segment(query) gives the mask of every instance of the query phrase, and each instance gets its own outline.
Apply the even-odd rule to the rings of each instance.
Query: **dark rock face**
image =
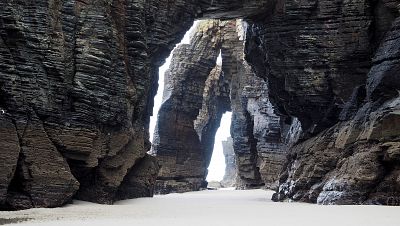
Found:
[[[237,174],[236,161],[236,157],[233,148],[233,141],[231,137],[227,137],[229,138],[225,141],[222,141],[223,151],[224,154],[226,167],[225,168],[225,172],[222,182],[221,180],[221,185],[224,187],[235,187],[236,180]]]
[[[254,68],[258,76],[268,79],[269,85],[271,102],[278,107],[280,113],[296,117],[300,120],[305,133],[308,137],[321,131],[336,123],[339,113],[353,92],[354,87],[365,83],[371,63],[372,46],[370,29],[373,22],[373,18],[370,1],[365,0],[347,1],[309,0],[303,1],[287,0],[285,1],[278,1],[274,10],[264,21],[257,21],[249,25],[246,52],[247,59]]]
[[[161,169],[157,183],[157,192],[163,193],[191,191],[206,187],[205,178],[207,174],[207,168],[211,157],[213,141],[223,112],[225,113],[224,104],[220,105],[214,94],[215,88],[219,87],[219,80],[223,79],[220,68],[215,68],[221,42],[220,35],[219,21],[215,20],[199,22],[195,35],[191,39],[191,44],[185,44],[178,46],[174,52],[171,64],[165,76],[165,90],[163,96],[163,103],[159,111],[158,118],[153,144],[153,151],[160,163]]]
[[[243,31],[243,26],[235,21],[229,21],[227,27],[231,29],[227,29],[224,35],[224,45],[222,51],[223,65],[222,65],[224,73],[231,77],[231,103],[232,113],[231,134],[233,141],[233,147],[236,155],[237,173],[236,187],[242,189],[262,186],[261,178],[257,164],[257,141],[254,136],[253,131],[253,123],[251,116],[247,110],[247,100],[243,94],[245,87],[251,84],[251,79],[256,77],[251,70],[250,66],[244,61],[244,54],[243,50],[244,46],[244,39],[238,35],[237,29]]]
[[[1,184],[9,189],[6,204],[9,208],[48,207],[60,206],[69,200],[78,191],[77,198],[104,203],[111,203],[116,192],[128,169],[145,154],[148,136],[144,129],[146,114],[145,109],[149,95],[148,59],[136,57],[148,53],[146,45],[138,37],[136,41],[127,43],[129,32],[136,33],[145,26],[136,27],[129,20],[136,18],[134,6],[115,1],[110,4],[103,2],[90,1],[86,3],[72,1],[36,1],[32,2],[4,1],[0,4],[0,65],[1,107],[9,114],[18,133],[20,150],[19,159],[10,169],[16,168],[11,184]],[[145,77],[146,83],[141,82]]]
[[[268,97],[279,116],[283,141],[290,144],[298,134],[283,123],[297,117],[304,131],[302,142],[291,147],[276,199],[291,199],[322,203],[364,203],[399,204],[398,114],[399,28],[399,0],[363,0],[345,1],[315,0],[227,0],[199,1],[187,0],[169,1],[159,0],[67,1],[40,0],[30,1],[4,0],[0,5],[0,208],[12,209],[61,206],[73,197],[101,203],[111,203],[120,197],[119,191],[122,183],[137,184],[138,193],[145,195],[152,193],[143,188],[153,181],[153,173],[142,173],[140,165],[150,147],[147,130],[157,79],[156,71],[195,18],[229,18],[246,17],[249,22],[246,45],[246,57],[258,77],[264,78],[268,85]],[[198,148],[211,143],[205,139],[200,140],[193,125],[203,104],[204,84],[214,66],[216,56],[220,48],[226,63],[222,66],[223,78],[231,84],[231,109],[234,113],[233,137],[238,166],[238,174],[244,188],[264,184],[263,179],[273,177],[268,173],[262,173],[258,149],[266,137],[277,139],[276,120],[265,137],[256,123],[260,110],[249,111],[248,106],[263,106],[263,101],[254,102],[253,93],[248,101],[242,93],[251,70],[236,53],[243,40],[232,39],[237,33],[219,28],[225,39],[208,50],[209,63],[197,69],[204,71],[199,79],[182,82],[180,87],[189,87],[196,98],[187,100],[189,108],[175,115],[183,118],[181,137],[187,137],[195,155],[189,156],[197,170],[193,182],[195,188],[203,186],[206,162]],[[210,135],[218,123],[202,116],[198,129],[210,122]],[[171,153],[172,160],[187,166],[184,162],[188,157],[177,158]],[[192,171],[191,167],[175,170],[170,173]],[[237,29],[233,22],[226,22],[225,28]],[[166,147],[165,153],[175,151]],[[171,118],[171,126],[177,126]],[[296,122],[291,128],[299,128]],[[147,168],[156,171],[156,166]],[[128,174],[139,179],[134,180]]]
[[[286,125],[279,115],[277,116],[271,103],[269,100],[267,83],[261,79],[253,75],[248,85],[244,89],[242,99],[246,99],[247,111],[251,118],[253,129],[253,136],[256,141],[257,157],[258,155],[257,164],[261,178],[266,188],[273,189],[277,188],[279,175],[285,163],[287,151],[291,144],[297,141],[298,137],[294,133],[293,138],[287,138],[292,132],[298,133],[301,129],[300,125],[296,125],[300,128],[296,128],[292,131],[284,129],[289,126],[291,125]],[[296,126],[294,123],[292,126]]]
[[[147,0],[79,1],[75,0],[59,1],[48,0],[24,1],[7,1],[0,2],[0,107],[7,112],[8,118],[1,131],[9,131],[12,137],[13,126],[18,133],[23,133],[25,126],[31,134],[19,134],[18,143],[10,144],[15,140],[5,136],[0,138],[1,142],[8,149],[3,151],[5,158],[2,163],[8,170],[1,171],[0,200],[1,206],[12,205],[9,208],[58,206],[66,202],[77,192],[76,197],[80,199],[103,203],[112,203],[120,185],[129,170],[143,157],[149,148],[147,128],[156,88],[157,69],[196,17],[242,17],[258,14],[269,5],[269,1],[204,1],[182,0],[177,1]],[[32,174],[35,178],[27,178],[24,157],[29,161],[29,167],[42,170],[44,174]],[[52,172],[55,168],[61,171],[60,180],[54,186]],[[17,192],[10,184],[11,178],[22,190]],[[41,201],[35,201],[35,195],[28,197],[30,193],[40,194]],[[58,160],[54,161],[46,160],[48,153]],[[29,182],[30,186],[23,190],[21,185]],[[44,149],[43,154],[35,155],[38,149]],[[40,192],[48,187],[51,192]],[[52,199],[58,200],[53,203],[46,201]],[[16,162],[17,152],[19,156]]]
[[[15,125],[13,122],[11,117],[4,112],[4,110],[0,109],[0,125],[1,123],[0,132],[0,137],[3,137],[0,141],[0,162],[1,160],[0,172],[2,172],[0,176],[0,204],[3,205],[5,204],[7,196],[8,185],[9,185],[13,177],[16,167],[20,150],[19,139]]]
[[[117,199],[121,200],[124,199],[129,199],[143,197],[152,197],[154,193],[154,185],[160,169],[158,162],[155,157],[146,154],[146,156],[140,160],[140,162],[135,165],[128,173],[125,177],[118,190],[117,195]]]
[[[232,110],[232,145],[234,150],[226,160],[228,166],[227,177],[224,183],[237,186],[242,189],[257,187],[265,185],[269,187],[276,186],[286,155],[287,148],[285,135],[281,129],[281,118],[276,115],[268,97],[267,83],[255,76],[250,67],[244,60],[244,28],[241,21],[231,20],[229,21],[206,21],[199,25],[191,44],[179,46],[174,53],[171,67],[167,73],[166,85],[167,89],[164,93],[164,102],[160,110],[153,149],[162,166],[157,185],[157,190],[161,193],[180,192],[197,190],[205,184],[206,171],[212,155],[215,134],[220,122],[222,114],[226,111]],[[209,64],[206,57],[215,57],[220,50],[223,58],[222,68],[216,67],[209,73],[214,64]]]
[[[236,188],[243,189],[264,186],[269,188],[276,187],[279,174],[286,158],[286,152],[289,144],[286,136],[290,130],[283,130],[291,125],[285,125],[281,117],[276,115],[275,111],[269,99],[267,83],[255,75],[251,68],[244,59],[244,48],[246,23],[238,21],[232,21],[227,24],[234,29],[227,29],[224,35],[223,50],[222,48],[223,63],[222,67],[225,75],[231,77],[231,97],[232,119],[231,133],[233,140],[233,145],[236,156],[237,170]]]
[[[327,204],[369,204],[400,205],[399,175],[398,146],[400,128],[398,115],[399,103],[397,82],[393,78],[397,75],[400,56],[399,39],[399,20],[397,19],[390,30],[385,36],[372,61],[373,66],[368,74],[368,81],[364,89],[357,88],[354,96],[365,97],[361,105],[355,97],[348,106],[359,106],[358,111],[349,111],[345,108],[341,115],[348,115],[340,122],[310,139],[293,147],[290,153],[288,167],[282,176],[279,191],[276,196],[277,199],[292,198],[290,199]]]
[[[18,209],[35,207],[40,206],[56,207],[65,204],[65,202],[70,200],[79,186],[78,181],[74,178],[66,161],[49,138],[42,123],[35,113],[32,112],[29,119],[21,119],[15,122],[20,144],[20,149],[18,162],[14,176],[9,185],[6,201],[5,205],[13,209]]]

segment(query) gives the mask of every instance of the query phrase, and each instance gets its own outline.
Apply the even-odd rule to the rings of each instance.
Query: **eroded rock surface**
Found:
[[[197,190],[205,184],[206,171],[212,155],[215,134],[220,122],[222,114],[227,111],[232,110],[232,152],[228,158],[228,170],[235,165],[231,172],[226,171],[227,177],[225,182],[231,186],[235,184],[240,189],[259,187],[265,185],[270,188],[276,186],[286,155],[287,148],[285,131],[281,130],[281,118],[274,113],[274,109],[269,101],[267,85],[262,79],[255,76],[250,67],[244,60],[244,23],[240,20],[228,21],[205,21],[200,24],[195,33],[191,44],[179,46],[174,53],[171,67],[167,73],[163,104],[160,110],[153,149],[162,166],[161,171],[157,184],[157,190],[161,193],[178,192]],[[205,63],[206,56],[213,56],[221,51],[222,59],[222,67],[217,66],[208,74],[212,65]],[[210,44],[214,49],[203,47]],[[215,32],[203,33],[210,30]]]
[[[400,205],[399,178],[398,144],[400,131],[398,114],[400,101],[396,92],[397,83],[393,80],[398,72],[400,46],[399,41],[399,20],[397,19],[390,30],[385,36],[372,61],[373,66],[368,74],[368,81],[365,87],[357,88],[347,108],[342,111],[342,121],[312,138],[296,146],[290,151],[289,162],[286,172],[282,175],[280,188],[275,198],[280,199],[286,198],[323,204],[369,204]],[[356,111],[351,109],[358,106]]]
[[[59,1],[46,0],[24,1],[7,0],[0,2],[0,107],[7,112],[9,120],[2,125],[2,131],[9,130],[14,127],[21,133],[21,127],[31,128],[32,134],[28,134],[30,147],[25,150],[23,146],[23,134],[19,134],[19,144],[9,144],[6,136],[0,138],[2,144],[7,150],[1,151],[5,154],[4,165],[9,169],[1,172],[0,202],[11,208],[57,206],[67,202],[76,192],[76,198],[103,203],[112,203],[122,181],[131,168],[144,157],[149,148],[147,127],[157,84],[157,70],[196,17],[242,17],[259,14],[271,1],[204,1],[182,0],[177,1],[147,0],[79,1],[75,0]],[[18,185],[27,179],[23,162],[25,153],[32,168],[44,171],[41,175],[32,174],[35,185],[28,189],[48,188],[53,192],[41,193],[41,200],[58,199],[53,203],[35,201],[28,196],[34,190],[30,190],[5,192],[10,185],[10,176]],[[60,178],[64,177],[65,181],[53,185],[53,167],[63,172]],[[43,159],[48,152],[58,161],[42,160],[35,147],[44,148]],[[14,157],[18,151],[19,156],[18,164]],[[6,201],[6,193],[10,195],[10,202]]]
[[[0,132],[0,137],[3,137],[0,141],[0,160],[2,164],[0,166],[0,204],[4,205],[6,201],[7,195],[8,186],[12,180],[16,167],[20,151],[20,146],[19,139],[15,125],[12,120],[12,119],[4,110],[0,109],[0,125],[1,123]]]
[[[371,60],[372,49],[370,28],[373,21],[371,1],[365,0],[346,1],[312,0],[301,1],[291,0],[277,1],[274,11],[263,21],[257,21],[249,25],[246,52],[246,57],[254,68],[258,76],[268,79],[269,85],[271,102],[277,107],[281,113],[299,118],[307,138],[335,124],[341,110],[353,92],[354,87],[365,83],[367,73],[371,66]]]
[[[140,160],[140,162],[135,164],[135,166],[131,169],[129,171],[125,177],[118,190],[117,195],[117,200],[145,197],[152,197],[154,194],[154,187],[160,168],[158,162],[156,158],[147,154],[146,156]]]
[[[226,141],[222,141],[223,152],[225,159],[225,172],[222,182],[221,180],[221,185],[224,187],[235,187],[236,180],[237,174],[236,161],[236,157],[233,148],[233,141],[231,137],[228,137]]]
[[[213,142],[218,125],[210,121],[220,119],[224,111],[216,109],[218,105],[210,103],[214,97],[213,87],[218,85],[221,75],[221,69],[215,67],[221,43],[219,23],[218,19],[200,22],[193,35],[190,44],[183,44],[174,49],[171,65],[165,75],[165,87],[163,97],[163,103],[159,111],[157,124],[153,142],[153,151],[160,163],[161,168],[156,188],[159,193],[179,192],[199,190],[201,187],[206,188],[205,176],[207,175],[207,168],[211,157],[209,147]],[[195,129],[195,119],[198,123]],[[203,105],[203,100],[208,103]]]
[[[343,1],[317,0],[224,0],[204,1],[184,0],[172,1],[160,0],[62,1],[42,0],[28,1],[6,0],[0,3],[0,190],[0,208],[12,209],[61,206],[73,197],[101,203],[111,203],[115,200],[122,182],[142,160],[150,147],[147,128],[157,81],[157,69],[196,18],[231,18],[244,17],[249,23],[246,36],[246,58],[258,76],[267,82],[269,98],[282,122],[289,122],[279,128],[292,139],[299,135],[288,126],[297,117],[304,131],[300,142],[290,149],[287,165],[281,178],[278,199],[288,198],[319,203],[365,203],[398,204],[398,121],[399,21],[399,0],[365,0]],[[238,174],[246,185],[262,185],[263,173],[259,174],[257,143],[258,129],[249,112],[245,103],[233,90],[242,90],[232,86],[231,109],[242,113],[234,114],[234,150],[242,160],[238,160]],[[226,64],[221,67],[225,78],[233,84],[241,84],[233,74],[246,74],[250,67],[240,67],[241,73],[233,71],[231,65],[240,65],[243,60],[229,51],[242,47],[236,39],[229,43],[229,34],[220,47]],[[189,137],[195,149],[202,145],[195,130],[183,127],[182,134]],[[203,89],[194,82],[191,88],[199,98],[194,100],[197,109],[201,110]],[[202,169],[196,176],[196,187],[205,173]],[[230,29],[237,29],[233,22],[226,22]],[[193,121],[199,114],[184,116]],[[198,163],[199,168],[204,168],[204,162]],[[200,80],[206,81],[208,72]],[[208,65],[210,72],[215,66]]]
[[[236,188],[243,189],[265,186],[270,189],[277,186],[278,177],[286,158],[286,153],[290,145],[297,140],[298,136],[294,136],[287,140],[287,136],[295,131],[288,130],[292,121],[287,122],[277,115],[275,109],[270,102],[267,83],[262,79],[256,76],[253,71],[244,58],[244,47],[247,23],[240,21],[232,21],[226,22],[226,27],[234,27],[225,31],[222,53],[223,59],[223,70],[226,76],[231,76],[231,97],[232,119],[231,134],[232,134],[234,150],[236,155],[237,173]]]

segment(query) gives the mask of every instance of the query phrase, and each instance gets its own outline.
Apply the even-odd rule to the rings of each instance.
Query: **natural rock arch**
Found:
[[[232,127],[233,146],[235,151],[238,174],[237,187],[243,188],[258,187],[266,183],[270,186],[275,183],[284,161],[288,143],[281,129],[280,117],[276,115],[268,99],[266,83],[255,76],[250,67],[244,60],[244,23],[240,20],[223,21],[213,20],[207,20],[199,23],[197,28],[191,39],[191,43],[178,46],[174,51],[170,68],[166,73],[163,103],[159,111],[152,152],[157,158],[161,166],[161,170],[156,185],[157,192],[163,193],[191,191],[206,187],[207,168],[210,162],[214,143],[214,138],[223,113],[230,110],[233,114]],[[216,65],[217,56],[220,52],[223,57],[222,66]],[[260,170],[264,174],[261,179]]]
[[[150,147],[147,129],[156,85],[157,69],[197,16],[235,17],[258,14],[269,1],[212,1],[200,1],[186,0],[178,1],[152,0],[78,1],[74,0],[62,1],[42,0],[28,1],[1,1],[0,21],[1,25],[0,52],[1,118],[4,132],[13,137],[2,142],[4,163],[1,175],[0,205],[5,208],[53,207],[62,205],[74,197],[95,202],[110,203],[119,198],[118,189],[129,173],[140,161],[151,161],[149,157],[143,158]],[[139,195],[151,195],[151,190]]]
[[[135,166],[144,161],[153,161],[146,154],[150,147],[147,130],[157,78],[157,69],[195,18],[231,18],[246,17],[249,23],[247,31],[246,57],[259,77],[267,78],[271,100],[283,116],[298,117],[305,131],[302,142],[291,149],[286,170],[282,175],[278,199],[284,198],[321,203],[384,203],[399,198],[398,165],[398,145],[399,129],[395,126],[398,120],[397,75],[399,60],[398,35],[398,0],[365,0],[343,1],[317,0],[298,1],[294,0],[237,1],[233,0],[196,1],[192,0],[170,1],[165,0],[59,1],[46,0],[26,1],[9,0],[0,2],[0,108],[1,134],[8,134],[0,138],[1,155],[0,186],[0,206],[9,209],[58,206],[67,202],[74,196],[81,199],[105,203],[110,203],[119,198],[118,192],[123,181],[130,180],[127,175],[141,176]],[[345,165],[368,166],[355,175],[345,170]],[[143,195],[151,195],[151,191],[145,183],[139,183],[135,186],[144,185]]]

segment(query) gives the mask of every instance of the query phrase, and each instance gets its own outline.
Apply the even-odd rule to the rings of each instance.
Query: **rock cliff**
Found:
[[[259,76],[267,79],[271,102],[276,106],[279,114],[298,118],[304,131],[300,138],[303,141],[290,148],[287,165],[280,179],[279,190],[275,197],[279,200],[287,198],[291,199],[324,204],[363,204],[367,203],[399,205],[398,198],[397,162],[391,157],[395,153],[399,130],[396,128],[397,84],[393,79],[398,66],[398,29],[399,1],[303,1],[288,1],[278,1],[272,13],[262,20],[252,21],[247,31],[246,58]]]
[[[285,118],[277,115],[275,109],[270,102],[267,83],[262,79],[256,76],[253,71],[244,58],[245,57],[244,48],[247,23],[239,21],[222,22],[226,28],[224,34],[222,48],[222,54],[223,60],[222,67],[225,75],[231,77],[231,95],[232,121],[231,132],[233,140],[233,145],[236,157],[237,173],[236,188],[243,189],[264,186],[268,188],[272,188],[277,186],[278,176],[282,169],[288,148],[299,136],[295,136],[291,139],[286,139],[287,135],[293,132],[285,128],[290,127],[292,121],[286,122]]]
[[[235,35],[233,22],[223,22],[233,31],[224,33],[226,40],[214,41],[216,45],[208,49],[207,64],[199,66],[199,70],[207,68],[198,80],[189,80],[186,85],[196,97],[188,106],[203,109],[204,84],[215,65],[215,59],[221,49],[225,63],[221,70],[225,80],[231,85],[231,109],[234,115],[232,135],[238,160],[238,175],[245,187],[262,185],[265,178],[272,178],[259,161],[258,147],[268,147],[261,144],[266,137],[277,139],[276,127],[278,116],[282,141],[290,146],[299,135],[294,128],[299,128],[298,119],[303,129],[299,142],[290,149],[275,199],[292,199],[326,204],[373,203],[399,205],[398,113],[399,29],[399,0],[355,0],[351,1],[309,0],[219,0],[209,1],[179,0],[175,1],[159,0],[36,0],[32,1],[4,0],[0,4],[0,209],[13,209],[60,206],[75,198],[102,203],[111,203],[117,199],[151,195],[157,163],[145,153],[150,149],[147,130],[157,84],[157,69],[196,18],[220,18],[227,19],[244,18],[247,22],[245,56],[250,65],[246,65],[241,55],[235,55],[245,40],[229,39]],[[268,98],[275,110],[276,118],[270,118],[272,128],[262,136],[256,121],[265,103],[254,99],[263,99],[265,89],[258,85],[249,90],[248,97],[241,98],[246,78],[241,77],[253,71],[267,83]],[[190,109],[180,133],[193,141],[190,148],[196,149],[203,145],[209,146],[210,140],[200,140],[192,123],[199,115]],[[202,186],[206,162],[197,155],[192,158],[197,163],[196,186]],[[200,125],[213,131],[216,125],[206,126],[207,117],[200,117]],[[121,189],[125,191],[133,196],[120,196]]]
[[[8,188],[7,196],[2,196],[1,203],[9,208],[45,207],[59,206],[70,200],[73,195],[79,199],[112,204],[119,186],[127,173],[137,161],[143,158],[149,146],[148,135],[145,129],[148,116],[146,106],[151,93],[150,86],[148,48],[141,31],[147,28],[139,23],[140,7],[121,1],[108,2],[104,1],[41,1],[1,1],[0,6],[0,37],[0,86],[1,106],[8,116],[8,133],[16,135],[19,148],[12,154],[6,157],[10,162],[12,156],[18,156],[10,167],[16,173],[7,173],[7,181],[12,178],[11,182],[2,184]]]
[[[196,17],[240,17],[258,14],[268,5],[270,1],[204,1],[182,0],[177,1],[155,0],[68,0],[64,1],[46,0],[27,1],[5,0],[0,3],[0,106],[2,110],[1,131],[8,135],[0,137],[0,144],[5,148],[2,152],[1,165],[7,169],[0,171],[0,206],[10,209],[59,206],[69,201],[73,196],[80,199],[103,203],[112,203],[117,197],[118,190],[125,177],[135,165],[143,159],[150,146],[147,129],[157,82],[157,70]]]
[[[399,133],[398,122],[399,96],[396,90],[397,83],[393,80],[398,72],[399,52],[399,20],[397,19],[389,32],[387,32],[372,61],[372,67],[369,73],[366,86],[355,89],[353,96],[342,112],[340,121],[334,126],[322,132],[311,139],[293,147],[289,156],[289,163],[286,171],[281,178],[281,185],[276,198],[280,199],[287,198],[324,204],[370,204],[399,205],[399,163],[398,159],[399,149]],[[354,105],[358,110],[354,112]]]
[[[161,165],[161,170],[158,180],[156,190],[161,193],[192,191],[205,187],[205,179],[212,154],[216,131],[219,126],[222,114],[227,111],[232,111],[232,140],[233,150],[228,159],[228,168],[226,183],[233,184],[242,189],[258,187],[265,185],[270,188],[277,185],[278,177],[285,159],[288,146],[286,142],[286,131],[280,128],[285,124],[275,113],[268,97],[267,83],[255,76],[250,67],[244,60],[244,32],[243,22],[239,20],[219,21],[202,21],[193,34],[191,45],[185,44],[177,47],[172,58],[172,63],[166,75],[164,98],[159,114],[155,136],[153,150]],[[220,51],[222,56],[222,65],[211,70],[215,64],[216,56]],[[230,170],[231,164],[236,164],[234,168]]]
[[[318,133],[336,123],[341,110],[353,92],[354,87],[364,84],[371,65],[370,61],[373,48],[371,28],[373,21],[371,1],[365,0],[346,1],[312,0],[301,1],[291,0],[278,1],[271,14],[261,21],[252,22],[249,26],[247,36],[246,57],[256,72],[258,76],[268,79],[270,98],[272,103],[277,106],[281,114],[297,117],[301,123],[305,134],[305,139]]]
[[[397,92],[396,70],[398,69],[397,43],[398,23],[396,19],[399,13],[398,1],[368,1],[334,2],[321,0],[296,2],[298,1],[277,1],[268,15],[250,19],[246,37],[245,55],[252,68],[240,59],[240,41],[229,38],[229,32],[223,34],[222,55],[225,62],[222,66],[222,70],[231,83],[231,108],[233,112],[232,134],[238,167],[239,187],[247,188],[261,185],[272,178],[267,169],[275,164],[280,163],[273,171],[283,168],[276,200],[289,199],[326,204],[350,204],[373,203],[398,205],[398,191],[396,151],[399,131],[396,126]],[[275,157],[274,163],[268,162],[272,152],[266,154],[261,151],[264,147],[272,147],[263,144],[264,139],[275,139],[281,142],[276,149],[281,155]],[[275,109],[275,117],[269,116],[257,122],[262,116],[263,92],[268,92],[268,97]],[[250,80],[251,68],[260,77],[266,80],[266,85]],[[283,132],[279,137],[274,133],[274,128]],[[261,123],[271,122],[272,127],[267,129],[267,125]],[[284,155],[288,149],[287,160],[284,164]],[[300,124],[303,132],[299,134]],[[275,187],[275,183],[266,186]]]
[[[153,143],[153,151],[162,166],[158,179],[156,188],[159,193],[168,193],[172,191],[180,192],[198,190],[202,187],[206,189],[206,182],[207,168],[211,158],[215,134],[220,122],[222,115],[229,107],[228,92],[223,90],[224,78],[220,67],[216,66],[216,62],[221,44],[219,21],[215,20],[201,21],[191,39],[190,44],[184,44],[177,47],[174,51],[170,67],[166,73],[163,98],[163,103],[159,111]]]

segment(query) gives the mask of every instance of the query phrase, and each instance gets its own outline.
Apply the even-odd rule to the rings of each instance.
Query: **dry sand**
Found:
[[[270,200],[272,191],[254,190],[247,191],[227,190],[218,190],[216,191],[204,191],[181,194],[175,194],[122,201],[112,206],[95,204],[81,201],[76,201],[72,204],[62,208],[48,209],[35,209],[13,212],[0,212],[0,224],[8,219],[24,219],[28,217],[28,221],[20,222],[18,226],[26,225],[33,226],[68,226],[72,225],[125,226],[200,226],[254,226],[258,225],[273,226],[328,226],[332,225],[339,226],[400,226],[400,207],[376,206],[324,206],[301,203],[275,203]]]

